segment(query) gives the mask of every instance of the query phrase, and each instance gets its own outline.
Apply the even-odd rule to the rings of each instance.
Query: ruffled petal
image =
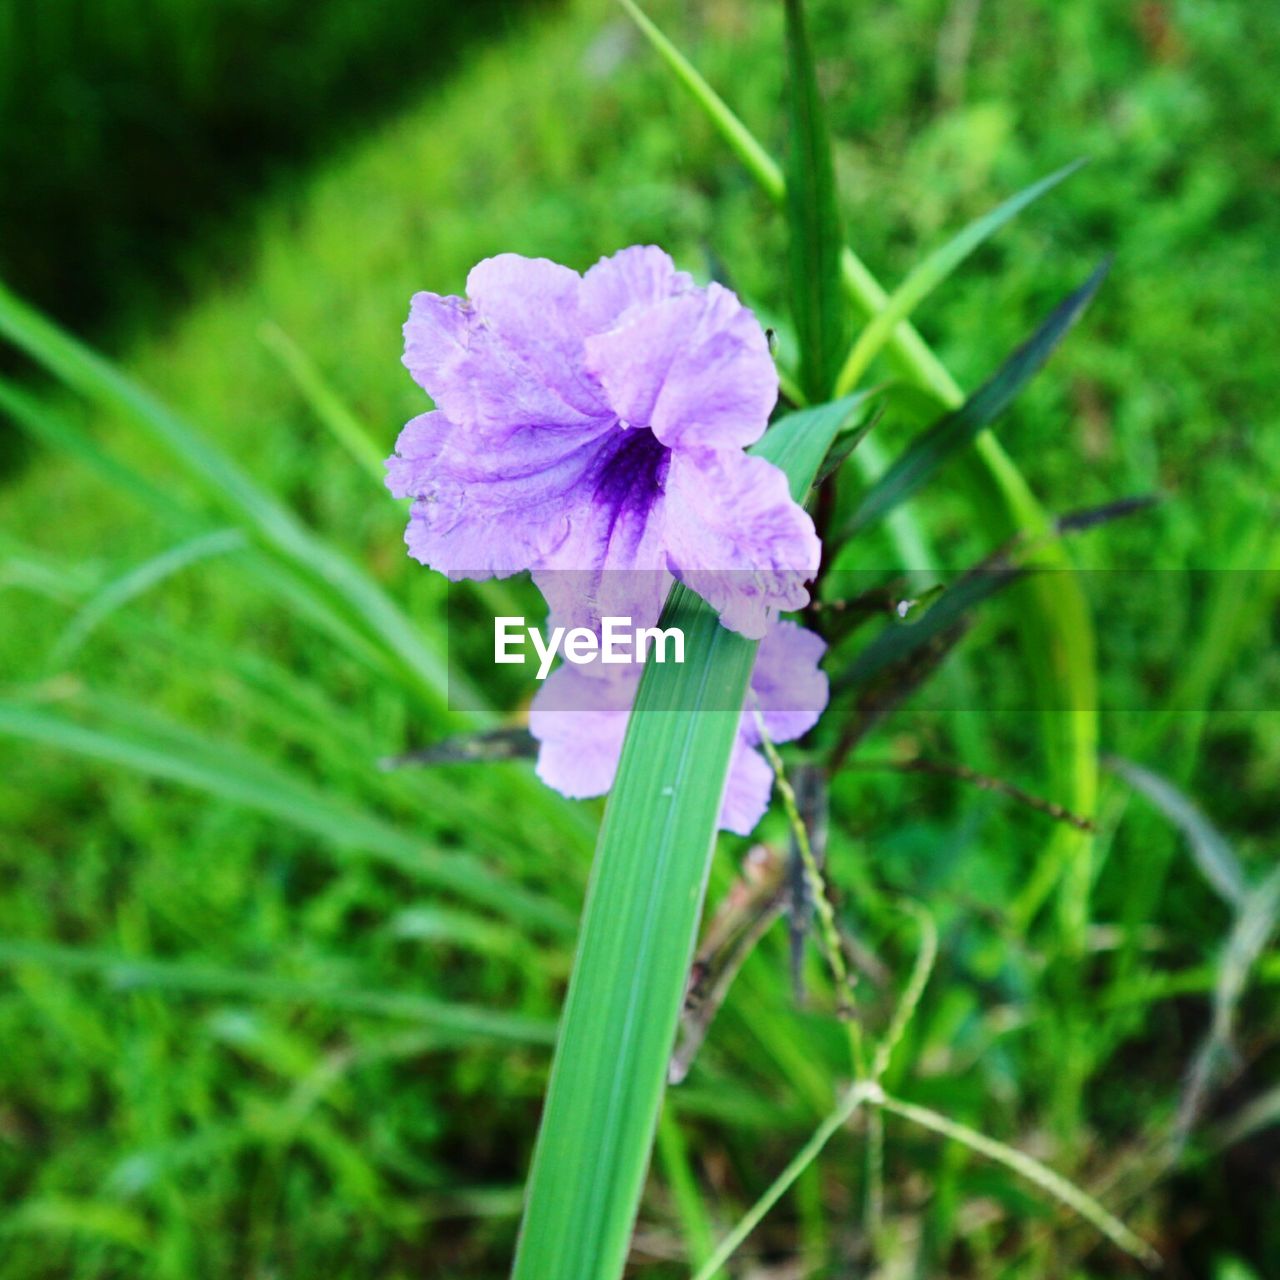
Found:
[[[603,795],[612,787],[642,667],[605,667],[606,676],[598,670],[562,665],[547,678],[530,704],[529,730],[540,743],[536,771],[542,781],[569,798],[584,798]]]
[[[533,700],[529,720],[530,731],[540,744],[535,772],[542,781],[569,798],[587,798],[607,794],[613,784],[642,667],[634,666],[598,669],[564,665],[551,674]],[[758,751],[740,737],[735,741],[718,826],[740,835],[750,834],[768,807],[772,785],[772,771]]]
[[[532,259],[509,253],[487,259],[474,266],[467,279],[467,294],[480,321],[496,337],[505,355],[575,411],[594,417],[608,414],[598,387],[583,370],[583,339],[586,332],[579,302],[584,280],[573,270],[544,258]]]
[[[536,361],[524,359],[522,349],[511,343],[469,301],[422,292],[414,295],[404,329],[405,347],[403,362],[417,382],[452,421],[475,432],[476,449],[498,448],[504,431],[515,425],[533,425],[550,429],[582,429],[609,420],[609,411],[597,392],[593,394],[594,409],[581,407],[579,393],[588,384],[572,372],[582,366],[579,355],[569,372],[550,379]]]
[[[755,640],[764,636],[770,612],[800,609],[809,601],[805,584],[817,571],[821,548],[811,518],[791,497],[784,472],[763,459],[725,450],[673,450],[664,503],[665,534],[671,571],[719,611],[723,625]]]
[[[528,727],[540,744],[536,772],[543,781],[571,799],[604,795],[613,784],[630,714],[643,669],[638,665],[603,666],[596,663],[582,666],[564,665],[551,674],[534,697]],[[821,638],[794,623],[774,623],[758,654],[751,681],[752,694],[766,707],[765,719],[772,740],[782,742],[798,736],[814,724],[827,700],[827,681],[816,665],[826,647]],[[773,783],[772,767],[756,748],[760,740],[752,713],[746,709],[735,741],[718,822],[720,828],[745,836],[753,830],[768,809]]]
[[[759,647],[751,678],[751,696],[760,711],[770,740],[777,744],[798,739],[817,722],[829,699],[829,680],[818,665],[827,647],[822,637],[794,622],[779,621],[770,626]],[[752,706],[748,705],[744,712],[740,730],[741,736],[753,746],[760,743],[759,727]]]
[[[693,291],[696,285],[689,274],[677,270],[670,256],[657,246],[630,246],[598,262],[584,274],[580,296],[584,334],[597,334],[615,326],[621,317],[633,307],[650,306],[667,298]]]
[[[739,737],[735,744],[718,822],[720,828],[741,836],[748,836],[767,811],[772,791],[773,773],[768,763],[759,752]]]
[[[617,429],[601,446],[594,471],[584,479],[580,500],[571,514],[567,538],[535,569],[534,578],[549,603],[554,625],[599,627],[602,617],[630,617],[634,626],[648,626],[656,622],[670,585],[661,504],[671,455],[648,431]]]
[[[649,306],[630,308],[612,330],[585,338],[586,368],[598,379],[613,410],[630,425],[650,427],[659,440],[672,447],[743,448],[762,436],[777,396],[778,379],[765,335],[755,317],[727,290],[714,284],[704,290],[672,297]]]
[[[584,478],[598,466],[599,437],[591,433],[555,432],[533,427],[509,427],[497,452],[474,448],[475,432],[458,426],[439,410],[411,419],[397,440],[397,454],[388,460],[387,485],[396,496],[414,498],[405,540],[414,558],[454,579],[508,576],[545,561],[568,538],[571,512],[580,501]]]

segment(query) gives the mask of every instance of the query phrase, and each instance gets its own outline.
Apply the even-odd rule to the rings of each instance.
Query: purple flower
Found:
[[[755,713],[758,706],[770,741],[783,742],[798,738],[817,721],[828,700],[828,680],[818,665],[827,645],[819,636],[793,622],[772,622],[757,652],[747,703],[740,722],[719,819],[720,827],[740,835],[749,835],[768,807],[773,779],[772,768],[758,749],[761,739]],[[559,668],[545,681],[532,703],[529,726],[540,745],[536,771],[543,781],[568,797],[583,798],[605,794],[613,784],[631,709],[643,668],[634,664],[602,668],[566,665]]]
[[[485,260],[470,271],[466,298],[415,294],[405,329],[405,365],[437,406],[407,423],[388,462],[388,484],[394,495],[414,498],[406,539],[411,555],[455,579],[501,577],[531,568],[559,623],[592,625],[604,614],[632,615],[639,626],[653,622],[673,574],[719,610],[724,624],[756,639],[764,634],[767,611],[802,607],[808,599],[804,583],[817,569],[820,547],[810,519],[790,497],[785,475],[770,463],[742,452],[763,434],[777,395],[777,375],[761,325],[730,291],[714,284],[702,290],[661,249],[627,248],[580,274],[552,262],[508,254]]]

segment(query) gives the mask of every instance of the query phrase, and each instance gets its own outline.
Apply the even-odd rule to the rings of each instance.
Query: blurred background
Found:
[[[0,0],[0,280],[32,309],[4,300],[0,370],[0,1277],[504,1276],[599,810],[543,791],[525,763],[382,771],[376,761],[466,727],[443,696],[448,642],[442,584],[403,555],[403,511],[380,487],[377,462],[424,400],[399,365],[401,324],[414,289],[459,292],[474,261],[504,250],[585,266],[626,243],[659,242],[699,275],[725,278],[768,318],[785,313],[784,226],[620,12],[609,0],[308,0]],[[1280,963],[1272,913],[1250,914],[1213,877],[1260,886],[1276,866],[1280,785],[1280,420],[1275,338],[1280,234],[1280,15],[1249,0],[1033,3],[1014,0],[811,1],[849,239],[885,284],[1000,199],[1082,154],[1091,165],[1000,233],[920,312],[920,327],[964,387],[972,390],[1106,252],[1116,260],[1100,299],[999,430],[1050,511],[1159,492],[1161,505],[1075,543],[1097,611],[1104,749],[1154,771],[1164,790],[1106,783],[1086,952],[1065,951],[1052,899],[1028,901],[1058,835],[1048,815],[941,776],[853,770],[834,781],[830,868],[846,924],[873,956],[866,996],[874,1009],[909,969],[914,942],[891,905],[903,891],[925,902],[942,930],[941,962],[896,1069],[898,1090],[1053,1163],[1125,1216],[1166,1254],[1169,1276],[1254,1280],[1280,1274]],[[840,1071],[840,1031],[822,1009],[793,1002],[783,926],[749,958],[688,1081],[673,1094],[635,1240],[635,1276],[682,1276],[701,1236],[731,1225],[828,1111]],[[886,1217],[872,1263],[858,1227],[865,1134],[846,1133],[749,1241],[735,1276],[1121,1276],[1137,1268],[963,1148],[889,1127]],[[901,709],[878,729],[865,754],[948,759],[1052,797],[1006,611],[994,610],[965,645],[1004,693],[979,710],[941,694]],[[647,8],[771,149],[785,143],[780,6],[768,0],[654,0]],[[962,568],[987,550],[968,492],[949,471],[915,509],[945,568]],[[729,891],[746,844],[723,839],[711,896]],[[1199,1070],[1207,1083],[1188,1142],[1168,1147]],[[876,428],[891,451],[914,429],[906,411]],[[108,356],[98,364],[40,315]],[[494,712],[519,717],[514,684]],[[758,835],[783,847],[776,814]]]

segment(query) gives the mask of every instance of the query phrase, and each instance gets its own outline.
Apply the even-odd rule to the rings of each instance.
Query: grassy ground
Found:
[[[171,545],[243,522],[123,415],[51,400],[200,523],[191,530],[60,453],[42,454],[3,494],[0,661],[6,697],[102,737],[3,743],[0,1036],[0,1172],[4,1276],[500,1276],[505,1268],[596,812],[540,792],[520,765],[411,776],[377,774],[370,761],[457,725],[426,682],[322,634],[233,543],[139,595],[72,646],[58,640],[93,593]],[[1229,836],[1251,878],[1274,865],[1280,753],[1274,583],[1236,571],[1276,565],[1277,369],[1264,339],[1274,289],[1276,124],[1268,77],[1280,37],[1259,6],[1023,6],[815,4],[851,239],[889,284],[953,228],[1081,152],[1094,164],[1005,232],[925,309],[921,326],[969,388],[1108,250],[1117,260],[1102,298],[1000,431],[1054,510],[1160,489],[1164,506],[1077,545],[1099,604],[1106,749],[1138,758],[1186,788]],[[234,279],[207,279],[203,302],[134,350],[128,368],[374,577],[414,620],[428,656],[445,648],[442,589],[401,555],[401,513],[322,425],[263,339],[267,324],[292,337],[385,451],[420,397],[398,365],[399,327],[412,289],[457,290],[475,259],[508,249],[585,265],[624,242],[658,240],[697,270],[719,269],[766,311],[781,310],[782,227],[640,44],[603,0],[582,0],[514,45],[484,53],[420,106],[262,209]],[[1053,831],[1045,817],[935,779],[854,773],[839,781],[831,868],[851,922],[901,976],[914,946],[890,907],[899,891],[923,900],[942,928],[942,961],[897,1068],[899,1091],[1051,1161],[1100,1193],[1168,1252],[1174,1276],[1266,1276],[1280,1263],[1267,1132],[1215,1149],[1211,1138],[1275,1078],[1275,954],[1238,1010],[1239,1061],[1179,1172],[1150,1188],[1146,1160],[1173,1113],[1202,1033],[1231,916],[1151,809],[1116,786],[1105,803],[1087,957],[1066,961],[1050,918],[1017,919],[1018,895]],[[722,1229],[763,1187],[831,1104],[840,1037],[819,1011],[793,1009],[780,930],[749,962],[676,1108],[691,1164],[667,1150],[652,1177],[636,1248],[636,1275],[673,1276],[699,1230],[678,1190],[690,1173]],[[890,1128],[883,1275],[1113,1276],[1127,1265],[1004,1173],[920,1132]],[[866,755],[919,749],[948,760],[976,740],[983,765],[1036,792],[1045,773],[999,614],[971,646],[976,671],[995,664],[1003,711],[959,711],[942,696],[890,720]],[[781,57],[775,5],[670,4],[653,9],[771,145],[780,137]],[[747,1247],[760,1261],[829,1260],[856,1250],[864,1135],[848,1133]],[[919,510],[952,567],[983,549],[960,486],[948,475]],[[525,1021],[478,1026],[453,1004],[507,1011]],[[1063,1022],[1065,986],[1084,993],[1084,1021]],[[447,871],[473,856],[502,888]],[[726,840],[717,876],[723,890],[741,850]]]

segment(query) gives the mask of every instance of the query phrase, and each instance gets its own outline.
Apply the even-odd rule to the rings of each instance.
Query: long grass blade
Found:
[[[0,702],[0,734],[43,744],[201,790],[235,804],[242,805],[315,836],[341,855],[374,859],[422,882],[432,883],[523,925],[564,935],[572,930],[570,920],[558,904],[519,888],[470,855],[440,852],[379,818],[324,792],[242,749],[211,743],[205,750],[178,734],[164,735],[143,730],[104,732],[40,709],[10,702]]]
[[[1027,207],[1080,169],[1086,161],[1077,160],[1025,188],[967,226],[953,238],[918,264],[875,314],[859,335],[842,366],[836,382],[836,394],[844,394],[856,387],[867,368],[890,340],[898,324],[914,312],[915,308],[948,278],[975,250]]]
[[[800,386],[811,403],[828,399],[835,382],[848,331],[847,310],[840,283],[840,256],[843,243],[831,146],[806,27],[803,0],[784,0],[788,68],[790,143],[786,182],[791,304],[800,348]]]
[[[197,563],[241,550],[247,545],[243,533],[237,529],[221,529],[193,538],[148,559],[108,584],[79,610],[63,632],[50,654],[49,661],[55,667],[64,664],[112,614],[152,588]]]
[[[710,1280],[740,1246],[774,1206],[818,1156],[833,1136],[850,1121],[859,1108],[881,1096],[880,1086],[873,1081],[860,1081],[849,1088],[838,1105],[765,1192],[720,1243],[713,1254],[695,1274],[692,1280]]]
[[[215,531],[208,517],[175,501],[170,494],[157,488],[134,468],[111,456],[65,416],[23,392],[0,382],[0,410],[9,414],[16,424],[35,438],[79,460],[114,487],[133,496],[150,513],[180,535],[191,539]],[[242,556],[241,567],[264,587],[269,597],[283,602],[367,667],[393,681],[403,674],[391,653],[371,635],[356,611],[342,608],[342,603],[315,572],[316,566],[257,549]],[[470,706],[481,706],[483,701],[475,690],[466,690],[455,672],[454,687]],[[439,693],[433,686],[430,690],[431,706],[439,707]],[[242,519],[239,527],[249,528]]]
[[[1050,1195],[1084,1219],[1129,1255],[1154,1268],[1162,1265],[1162,1258],[1148,1243],[1128,1228],[1086,1192],[1030,1156],[927,1108],[886,1096],[878,1102],[883,1109],[966,1146],[1011,1170]]]
[[[1109,755],[1103,760],[1107,767],[1121,777],[1158,809],[1161,814],[1183,834],[1195,864],[1210,885],[1233,908],[1241,909],[1248,892],[1247,880],[1242,866],[1230,843],[1185,794],[1159,775],[1129,760]]]
[[[214,504],[234,518],[260,542],[339,601],[357,626],[376,638],[399,663],[406,677],[439,707],[447,700],[448,672],[442,655],[427,647],[419,633],[371,578],[309,530],[285,507],[182,418],[110,363],[0,287],[0,334],[89,400],[120,410],[167,448]]]
[[[0,939],[0,967],[28,966],[93,977],[117,991],[139,988],[188,994],[241,997],[334,1009],[346,1012],[409,1021],[472,1040],[493,1039],[538,1045],[552,1042],[555,1027],[544,1020],[408,994],[352,988],[327,982],[303,980],[212,966],[203,961],[162,959],[129,956],[35,941]]]
[[[994,375],[958,409],[946,415],[914,440],[910,446],[866,492],[839,531],[840,541],[849,539],[905,501],[932,478],[943,465],[974,440],[978,433],[1002,414],[1051,355],[1095,295],[1109,268],[1109,261],[1104,261],[1079,288],[1062,301],[1021,346],[1006,359]]]
[[[980,603],[1020,579],[1025,571],[1019,566],[1002,563],[976,569],[968,573],[942,594],[919,618],[906,622],[889,624],[832,683],[832,697],[868,683],[885,672],[903,665],[926,646],[950,633]]]
[[[1173,1137],[1174,1149],[1180,1149],[1203,1113],[1212,1088],[1234,1056],[1234,1031],[1238,1007],[1252,973],[1280,919],[1280,868],[1276,868],[1260,885],[1246,891],[1219,959],[1213,999],[1213,1014],[1210,1029],[1192,1064],[1181,1098]]]
[[[267,323],[261,327],[260,336],[264,345],[277,359],[317,418],[346,450],[351,457],[381,487],[385,477],[385,451],[380,448],[344,402],[334,391],[310,357],[278,325]]]
[[[660,626],[681,628],[686,640],[685,664],[646,665],[599,838],[532,1167],[513,1273],[514,1280],[615,1280],[621,1273],[648,1164],[706,885],[722,796],[757,644],[723,628],[714,612],[682,585],[673,590]],[[753,450],[786,470],[793,495],[802,500],[850,408],[840,404],[792,414],[775,425]]]
[[[633,0],[617,0],[678,80],[690,93],[755,181],[775,203],[781,204],[785,197],[785,180],[782,170],[720,96],[715,93],[694,67]]]
[[[1038,550],[1037,567],[1059,571],[1050,578],[1031,579],[1025,588],[1026,604],[1018,619],[1019,642],[1044,707],[1044,733],[1049,769],[1055,784],[1055,800],[1078,814],[1091,815],[1096,804],[1098,785],[1097,745],[1098,739],[1097,682],[1093,625],[1086,599],[1064,548],[1053,540]],[[621,0],[644,34],[769,199],[780,207],[786,200],[786,182],[781,169],[721,97],[631,0]],[[1060,916],[1069,947],[1078,950],[1084,931],[1092,861],[1092,837],[1060,829],[1043,853],[1017,911],[1017,927],[1024,931],[1066,868],[1069,872],[1068,891],[1062,894]],[[986,480],[978,492],[980,508],[992,532],[1001,539],[1017,529],[1039,537],[1050,529],[1045,513],[1022,473],[991,430],[981,430],[974,446]],[[907,380],[947,410],[959,409],[966,397],[956,381],[908,320],[899,320],[886,342],[887,353]],[[841,256],[842,281],[850,300],[870,318],[888,306],[889,295],[854,251],[846,245]],[[1072,708],[1068,715],[1058,711],[1064,692]],[[867,448],[854,456],[870,463]]]
[[[148,512],[162,519],[177,531],[190,533],[206,527],[207,523],[196,513],[187,510],[168,493],[154,485],[133,468],[125,465],[102,449],[88,434],[65,415],[18,387],[0,379],[0,410],[28,435],[50,448],[57,449],[87,466],[112,487],[133,497]]]

